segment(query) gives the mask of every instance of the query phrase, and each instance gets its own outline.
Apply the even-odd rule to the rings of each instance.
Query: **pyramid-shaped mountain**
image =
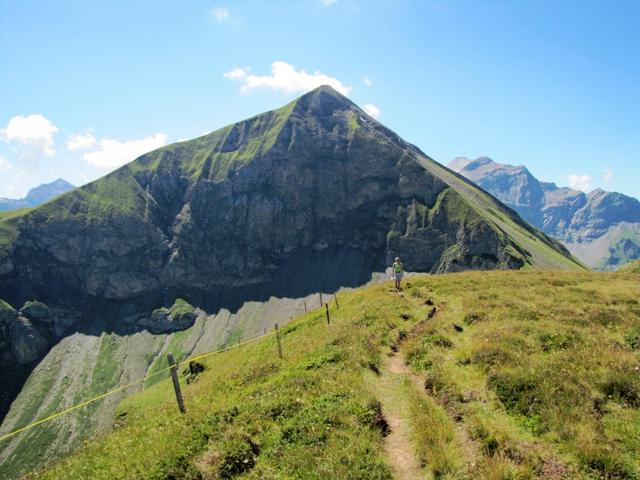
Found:
[[[351,101],[325,85],[281,108],[240,122],[193,140],[172,144],[149,153],[108,175],[22,216],[6,221],[0,256],[0,297],[18,304],[33,298],[72,305],[96,299],[130,300],[139,297],[160,301],[159,293],[178,289],[195,300],[200,294],[207,299],[245,289],[306,290],[305,282],[318,282],[317,276],[334,285],[364,282],[372,271],[383,269],[396,254],[402,257],[408,270],[440,272],[473,268],[519,268],[526,264],[546,268],[577,267],[564,249],[533,229],[493,199],[438,164],[367,115]]]
[[[250,118],[195,139],[169,145],[142,156],[110,174],[32,210],[0,215],[0,357],[6,367],[0,375],[0,417],[5,416],[0,433],[4,433],[73,403],[164,367],[168,350],[181,359],[192,352],[207,351],[259,333],[299,311],[312,294],[365,283],[400,255],[407,270],[439,273],[469,269],[514,269],[526,266],[544,269],[582,269],[563,247],[521,220],[516,213],[470,182],[437,163],[366,114],[358,106],[329,87],[320,87],[279,109]],[[14,471],[23,471],[80,443],[95,428],[110,424],[118,396],[88,412],[79,411],[61,420],[66,430],[76,432],[72,442],[47,444],[34,440],[43,430],[33,431],[3,444],[0,459]],[[41,427],[47,435],[55,435],[55,423]],[[186,304],[198,308],[193,315],[184,313]],[[15,449],[31,453],[13,458]]]

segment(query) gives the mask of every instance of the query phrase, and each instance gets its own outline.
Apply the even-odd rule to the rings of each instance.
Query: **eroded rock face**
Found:
[[[373,271],[383,269],[393,256],[402,256],[408,269],[437,272],[470,268],[514,268],[523,262],[511,253],[508,240],[470,209],[450,186],[415,161],[422,154],[332,90],[320,89],[300,98],[286,113],[270,113],[239,123],[223,133],[216,133],[151,154],[24,217],[11,256],[15,268],[1,294],[17,302],[35,298],[49,304],[90,304],[95,298],[129,302],[148,301],[148,313],[167,300],[164,292],[177,290],[215,300],[230,289],[268,290],[271,281],[290,259],[324,251],[355,251],[366,263],[361,264],[360,281]]]
[[[17,364],[24,365],[29,364],[40,358],[48,350],[49,342],[39,329],[27,318],[20,314],[8,304],[0,299],[0,355],[5,365]],[[42,313],[43,311],[39,305],[34,307],[35,313]]]
[[[30,301],[25,303],[25,304],[20,310],[21,315],[29,318],[34,321],[44,324],[52,324],[54,320],[54,316],[48,306],[41,302],[35,301]]]
[[[26,318],[19,315],[9,327],[9,338],[11,346],[11,351],[18,364],[28,364],[33,362],[42,356],[48,349],[48,343],[46,339],[34,325]]]

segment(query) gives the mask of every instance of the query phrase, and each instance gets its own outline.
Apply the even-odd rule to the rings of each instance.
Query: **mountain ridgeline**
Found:
[[[273,297],[300,299],[313,293],[364,284],[400,255],[407,270],[439,273],[472,269],[584,269],[560,244],[522,221],[517,214],[465,179],[431,160],[330,87],[320,87],[279,109],[245,120],[192,140],[169,145],[149,153],[106,176],[28,212],[0,217],[0,350],[4,364],[14,365],[10,378],[1,378],[3,414],[20,391],[0,430],[8,430],[84,398],[88,392],[101,392],[155,368],[170,348],[179,356],[250,335],[258,321],[256,312],[244,316],[242,329],[229,320],[250,302],[266,302]],[[82,436],[77,432],[64,446],[18,437],[0,456],[30,468],[38,464],[41,454],[64,451]],[[94,415],[110,416],[116,405],[107,404],[66,426],[72,430],[99,426],[86,420]],[[288,319],[290,311],[270,311],[270,321]],[[88,370],[81,373],[68,370],[74,359]],[[194,314],[173,315],[187,304]],[[48,380],[54,370],[68,381]],[[17,450],[32,456],[23,461],[16,457]],[[229,312],[223,324],[219,312]]]
[[[608,192],[598,189],[586,193],[565,187],[559,187],[554,183],[538,181],[526,167],[500,164],[486,157],[471,160],[464,157],[458,157],[449,163],[449,167],[480,186],[515,210],[527,221],[547,234],[559,240],[577,257],[586,264],[596,269],[612,270],[629,261],[640,258],[640,201],[617,192]]]
[[[18,199],[0,198],[0,211],[6,211],[25,208],[35,207],[75,188],[72,184],[63,179],[58,179],[50,183],[43,184],[31,189],[24,198]]]

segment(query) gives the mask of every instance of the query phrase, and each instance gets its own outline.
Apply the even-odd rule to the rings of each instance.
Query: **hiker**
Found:
[[[400,257],[396,257],[394,262],[392,266],[393,276],[395,282],[395,286],[398,291],[402,290],[401,286],[401,282],[403,275],[404,270],[403,265],[400,260]]]

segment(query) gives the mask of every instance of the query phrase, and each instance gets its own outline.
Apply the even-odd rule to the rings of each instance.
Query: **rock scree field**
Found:
[[[27,476],[31,479],[120,479],[316,478],[383,479],[400,478],[466,479],[640,479],[640,276],[632,273],[591,273],[516,271],[494,271],[408,276],[403,292],[396,292],[390,282],[341,291],[330,307],[331,323],[327,325],[324,309],[315,309],[281,329],[284,358],[279,360],[273,336],[203,359],[197,369],[183,364],[180,373],[187,410],[183,416],[177,409],[171,383],[166,379],[124,400],[117,408],[114,431],[86,442],[80,450]],[[2,475],[10,474],[3,464]]]

